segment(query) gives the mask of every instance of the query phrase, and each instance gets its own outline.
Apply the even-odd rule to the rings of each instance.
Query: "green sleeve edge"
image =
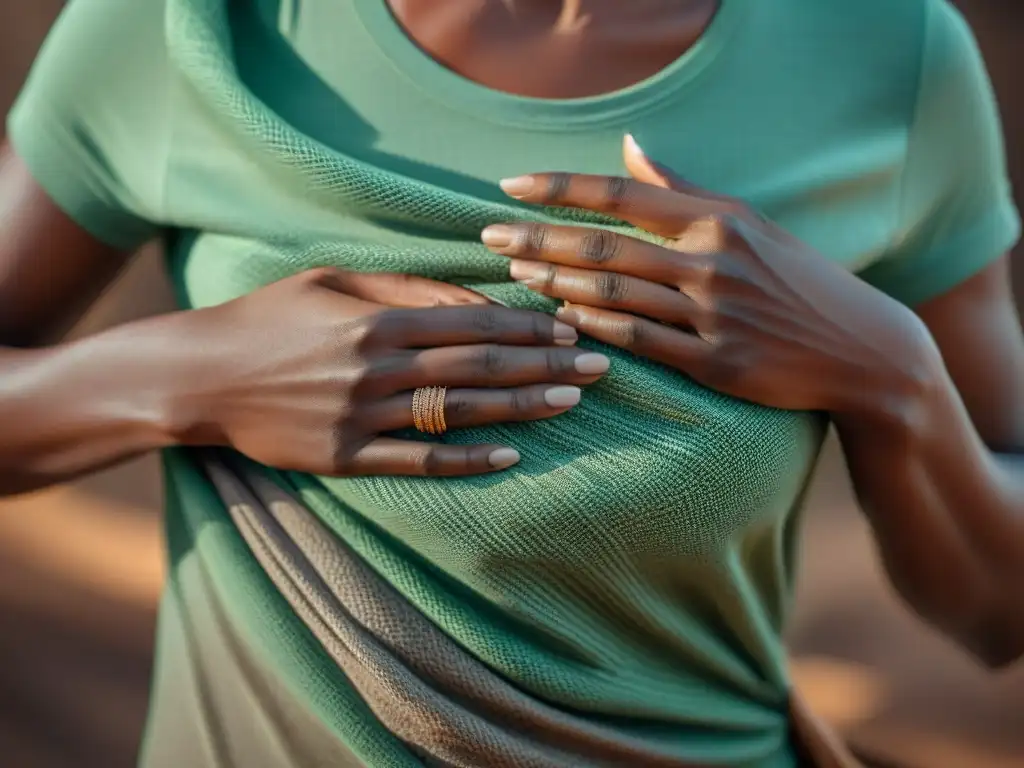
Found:
[[[974,276],[1009,252],[1017,243],[1021,234],[1021,218],[1013,202],[1006,198],[975,226],[927,255],[902,259],[896,256],[869,266],[858,274],[861,278],[898,301],[912,307],[919,305],[944,294]]]
[[[7,117],[6,126],[8,139],[16,154],[25,165],[34,179],[58,208],[93,237],[105,244],[122,251],[133,251],[157,235],[159,228],[154,224],[112,204],[109,195],[81,180],[69,183],[74,176],[69,171],[83,165],[80,158],[46,126],[56,124],[55,119],[47,117],[23,102],[15,104]]]

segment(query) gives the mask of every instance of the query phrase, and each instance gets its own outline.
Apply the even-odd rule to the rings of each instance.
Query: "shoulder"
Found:
[[[164,29],[167,0],[68,0],[49,33],[7,118],[8,138],[41,187],[75,221],[103,241],[124,248],[132,247],[151,234],[161,204],[163,170],[172,115],[168,97],[169,68]]]
[[[950,0],[793,0],[790,4],[796,19],[811,19],[816,32],[827,46],[846,52],[854,51],[866,66],[881,64],[888,66],[892,75],[911,75],[919,71],[922,60],[936,44],[962,50],[972,48],[973,36],[969,25],[962,14]]]
[[[748,42],[755,41],[761,64],[771,67],[776,64],[790,81],[789,87],[814,94],[815,100],[849,110],[859,116],[858,121],[876,114],[890,124],[910,120],[931,38],[940,27],[944,37],[955,37],[967,29],[962,17],[947,0],[777,0],[769,4],[748,0],[753,24],[748,25]]]
[[[919,115],[922,100],[934,99],[937,91],[987,90],[987,75],[984,63],[969,23],[951,0],[793,0],[793,7],[815,18],[817,33],[828,58],[835,64],[835,73],[845,73],[841,79],[853,92],[871,100],[877,106],[904,118],[909,126]]]

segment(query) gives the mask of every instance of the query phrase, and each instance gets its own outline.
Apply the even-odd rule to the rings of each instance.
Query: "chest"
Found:
[[[525,3],[514,0],[453,0],[441,14],[432,0],[387,0],[387,5],[404,33],[437,62],[471,81],[501,92],[537,98],[585,98],[632,86],[654,76],[689,50],[701,37],[715,15],[721,0],[700,0],[684,3],[666,3],[661,0],[636,0],[628,4],[607,0],[586,3]]]
[[[352,214],[338,167],[349,160],[397,177],[492,203],[504,200],[496,180],[533,171],[555,170],[622,175],[621,137],[633,132],[649,155],[699,186],[746,200],[825,255],[855,271],[873,262],[891,245],[896,227],[899,180],[906,147],[902,116],[862,89],[848,98],[837,98],[834,78],[796,78],[813,62],[776,56],[767,62],[723,52],[697,70],[684,66],[652,86],[606,98],[558,100],[519,98],[467,83],[450,72],[419,77],[420,59],[400,59],[383,45],[386,31],[368,27],[357,9],[376,4],[332,5],[333,44],[329,46],[313,11],[323,3],[281,3],[274,24],[239,9],[232,21],[238,82],[271,117],[258,126],[257,142],[245,120],[258,110],[242,109],[230,120],[214,114],[190,86],[179,93],[187,119],[177,126],[166,188],[167,213],[180,226],[204,234],[305,232],[388,239],[393,233]],[[315,195],[325,184],[341,194]]]

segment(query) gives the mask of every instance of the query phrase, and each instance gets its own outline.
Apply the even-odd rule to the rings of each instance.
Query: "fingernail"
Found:
[[[529,282],[543,278],[548,272],[549,268],[546,264],[515,259],[510,262],[510,275],[514,280],[519,281]]]
[[[631,133],[627,133],[624,138],[627,151],[641,156],[645,156],[645,154]]]
[[[577,322],[578,316],[568,303],[566,303],[557,309],[555,313],[556,317],[565,321],[568,323],[572,323]]]
[[[520,198],[528,195],[533,191],[534,185],[534,179],[530,176],[521,176],[513,178],[502,179],[499,183],[502,190],[511,197]]]
[[[576,357],[574,364],[576,371],[583,374],[592,375],[605,373],[610,368],[610,362],[609,358],[602,354],[596,353],[587,353]]]
[[[556,345],[571,346],[577,343],[578,339],[578,333],[576,329],[564,323],[555,321],[553,331],[553,340]]]
[[[512,244],[514,236],[514,230],[510,227],[502,225],[492,225],[485,228],[481,234],[481,240],[486,245],[493,248],[503,248]]]
[[[548,406],[555,408],[570,408],[578,404],[581,399],[581,388],[573,386],[558,386],[546,390],[544,394],[544,399]]]
[[[502,469],[510,467],[518,463],[521,459],[519,452],[514,449],[508,448],[501,448],[495,450],[489,454],[488,459],[490,466],[496,469]]]

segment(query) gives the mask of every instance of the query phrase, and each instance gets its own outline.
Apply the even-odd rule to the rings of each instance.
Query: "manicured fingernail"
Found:
[[[492,225],[485,228],[481,234],[481,240],[486,245],[493,248],[503,248],[512,244],[514,236],[514,230],[510,227],[502,225]]]
[[[496,469],[502,469],[510,467],[518,463],[521,459],[519,452],[514,449],[508,448],[501,448],[495,450],[489,454],[488,459],[490,466]]]
[[[515,281],[529,282],[540,280],[546,276],[549,270],[548,265],[522,260],[515,259],[510,262],[510,275]]]
[[[564,323],[555,321],[553,331],[553,340],[556,345],[571,346],[577,343],[578,339],[578,333],[576,329]]]
[[[636,154],[643,157],[645,154],[635,139],[632,134],[627,133],[624,138],[624,142],[627,150],[631,153]]]
[[[572,309],[571,305],[566,302],[563,306],[558,308],[555,313],[556,317],[568,323],[573,323],[577,322],[578,318],[577,314],[574,309]]]
[[[519,177],[504,179],[499,182],[502,190],[511,197],[518,198],[524,197],[528,195],[533,191],[535,183],[533,177],[529,176],[521,176]]]
[[[558,386],[546,390],[544,394],[544,399],[548,406],[555,408],[570,408],[578,404],[581,399],[581,388],[573,386]]]
[[[574,364],[576,371],[583,374],[592,375],[605,373],[610,368],[610,362],[609,358],[602,354],[596,353],[587,353],[576,357]]]

